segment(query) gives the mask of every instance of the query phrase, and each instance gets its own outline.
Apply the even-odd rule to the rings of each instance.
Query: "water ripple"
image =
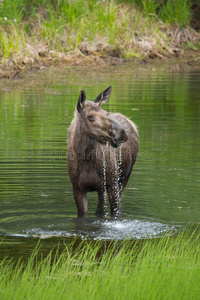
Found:
[[[111,220],[101,221],[97,220],[95,221],[87,220],[87,222],[84,221],[76,222],[76,228],[67,231],[63,230],[57,230],[53,224],[50,225],[48,229],[36,228],[28,229],[24,230],[23,236],[29,236],[42,238],[59,237],[72,237],[91,238],[95,240],[110,240],[139,239],[160,237],[169,234],[174,234],[178,229],[174,226],[163,224],[159,222],[153,222],[138,220],[132,220],[134,221],[126,220],[119,220],[115,221]],[[85,226],[82,226],[84,222]]]

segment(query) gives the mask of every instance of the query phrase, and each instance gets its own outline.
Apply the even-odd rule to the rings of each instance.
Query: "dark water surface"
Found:
[[[127,237],[134,239],[152,237],[189,224],[199,224],[200,217],[200,72],[181,65],[166,66],[161,64],[157,66],[149,66],[122,65],[91,70],[84,68],[75,70],[67,69],[43,71],[39,74],[29,74],[23,79],[11,81],[0,80],[0,236],[6,236],[3,243],[9,245],[6,251],[16,251],[18,245],[31,244],[35,237],[49,238],[56,236],[57,238],[77,236],[81,238],[87,236],[95,239],[110,240],[116,238],[122,240]],[[110,85],[114,86],[109,102],[102,108],[114,112],[121,112],[137,124],[140,136],[139,155],[121,202],[122,218],[116,221],[111,220],[109,215],[103,219],[98,219],[95,214],[97,198],[95,193],[88,194],[89,208],[88,217],[84,219],[78,219],[72,192],[72,188],[66,168],[67,129],[72,119],[80,88],[85,90],[90,101]]]

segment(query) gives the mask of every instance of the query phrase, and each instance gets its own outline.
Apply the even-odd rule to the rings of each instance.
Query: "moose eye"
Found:
[[[90,120],[94,120],[94,115],[89,115],[88,118]]]

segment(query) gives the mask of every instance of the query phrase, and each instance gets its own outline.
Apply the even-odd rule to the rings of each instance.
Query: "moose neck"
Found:
[[[78,156],[80,160],[93,161],[93,162],[96,161],[96,151],[97,141],[89,136],[86,131],[81,120],[77,123],[77,124],[75,132],[74,147],[74,148],[78,150],[77,156]]]

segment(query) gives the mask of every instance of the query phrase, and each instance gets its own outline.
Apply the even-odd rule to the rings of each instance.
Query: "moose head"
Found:
[[[126,142],[128,139],[126,132],[123,126],[116,120],[105,110],[101,109],[101,105],[107,102],[111,94],[112,87],[110,86],[96,97],[95,101],[86,101],[86,94],[84,90],[81,90],[80,93],[77,105],[77,111],[81,118],[81,123],[84,128],[87,135],[94,139],[101,144],[106,144],[108,140],[112,147],[116,148],[122,143]]]

